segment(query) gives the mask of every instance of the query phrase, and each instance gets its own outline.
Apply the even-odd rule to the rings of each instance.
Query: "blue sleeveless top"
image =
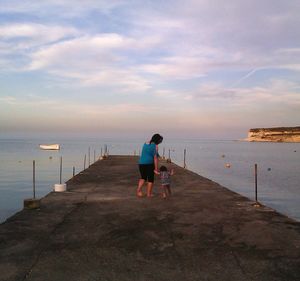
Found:
[[[143,146],[141,155],[139,160],[139,164],[153,164],[154,162],[154,156],[157,155],[156,148],[156,144],[154,143],[149,144],[145,143]]]

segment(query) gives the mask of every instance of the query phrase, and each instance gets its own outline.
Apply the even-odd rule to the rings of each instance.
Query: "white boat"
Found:
[[[39,145],[40,149],[47,150],[58,150],[60,149],[60,145],[58,144],[41,144]]]

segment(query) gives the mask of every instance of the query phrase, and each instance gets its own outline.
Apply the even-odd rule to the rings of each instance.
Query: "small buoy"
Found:
[[[225,155],[224,154],[220,157],[225,158]]]
[[[54,191],[57,192],[65,192],[66,190],[66,184],[65,183],[63,184],[55,184],[54,187]]]
[[[52,157],[52,156],[50,156],[49,158],[51,161]]]
[[[18,163],[22,163],[21,159],[19,162],[18,160]]]
[[[226,163],[225,166],[226,168],[230,168],[232,166],[228,163]]]
[[[268,168],[268,171],[271,171],[271,168]]]
[[[294,152],[297,152],[295,149]]]

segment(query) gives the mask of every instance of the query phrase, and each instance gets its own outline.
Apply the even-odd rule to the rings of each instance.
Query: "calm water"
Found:
[[[187,168],[213,180],[230,189],[253,199],[254,195],[254,163],[258,163],[258,179],[259,201],[283,213],[300,221],[300,144],[282,143],[253,143],[232,141],[198,140],[167,140],[159,146],[161,156],[165,147],[165,155],[168,156],[170,148],[171,159],[178,164],[183,166],[183,150],[187,148]],[[54,184],[59,182],[59,166],[60,156],[63,156],[63,181],[68,180],[72,175],[72,167],[76,166],[76,173],[83,170],[84,158],[86,154],[86,165],[94,162],[94,150],[96,158],[100,155],[101,149],[107,144],[110,154],[131,154],[138,153],[143,140],[92,139],[53,140],[45,139],[34,140],[24,139],[0,139],[0,222],[21,209],[23,204],[23,199],[32,197],[32,161],[36,160],[36,188],[37,197],[41,197],[50,192]],[[61,143],[61,151],[41,151],[38,146],[41,143]],[[228,162],[231,168],[225,167]],[[90,157],[87,156],[90,147]]]

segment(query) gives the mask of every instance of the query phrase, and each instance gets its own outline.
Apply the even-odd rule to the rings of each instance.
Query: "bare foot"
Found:
[[[137,197],[143,197],[143,193],[141,192],[137,192]]]

